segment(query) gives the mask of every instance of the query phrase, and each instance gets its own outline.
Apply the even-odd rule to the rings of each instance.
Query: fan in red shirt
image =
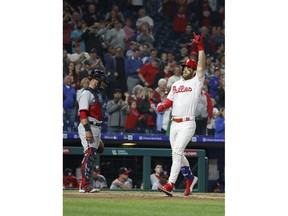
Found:
[[[140,72],[138,74],[139,78],[143,83],[146,87],[153,87],[153,83],[156,75],[159,71],[159,60],[157,59],[153,59],[151,62],[144,65],[140,68]]]
[[[126,119],[125,132],[128,133],[136,133],[137,131],[137,127],[139,122],[140,114],[137,108],[137,102],[135,100],[131,100],[131,102],[129,102],[130,106],[130,113],[126,115]]]
[[[79,187],[78,181],[74,175],[72,175],[72,169],[68,168],[67,167],[64,171],[63,180],[63,188],[74,188],[78,189]]]
[[[186,31],[186,27],[188,20],[188,18],[185,12],[185,10],[183,6],[181,6],[176,14],[175,13],[173,24],[173,30],[175,34],[176,37],[181,37],[181,33],[185,33]]]

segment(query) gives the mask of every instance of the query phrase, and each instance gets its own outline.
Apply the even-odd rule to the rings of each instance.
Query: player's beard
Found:
[[[182,75],[184,79],[184,80],[188,80],[192,78],[193,76],[193,72],[188,73],[190,74],[186,74],[182,73],[184,74]]]

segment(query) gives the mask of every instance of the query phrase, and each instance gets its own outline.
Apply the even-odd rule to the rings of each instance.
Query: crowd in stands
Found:
[[[121,133],[169,133],[171,108],[161,114],[156,111],[157,104],[165,100],[173,83],[181,78],[181,63],[190,58],[197,60],[197,48],[192,46],[193,32],[203,35],[204,48],[206,56],[206,64],[205,81],[196,114],[197,131],[195,135],[209,135],[213,136],[217,130],[217,118],[224,118],[220,114],[225,104],[225,40],[224,30],[225,26],[224,9],[224,0],[117,0],[76,0],[63,0],[63,131],[76,131],[79,120],[77,109],[77,100],[82,90],[87,87],[88,82],[86,78],[95,68],[104,71],[109,77],[110,81],[103,96],[104,100],[102,103],[104,115],[102,132]],[[221,129],[225,121],[222,120]]]

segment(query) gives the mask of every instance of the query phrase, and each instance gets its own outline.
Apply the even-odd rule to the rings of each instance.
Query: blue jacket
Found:
[[[215,126],[215,136],[213,137],[218,138],[225,138],[225,119],[222,117],[218,117],[220,118],[216,119]]]
[[[64,83],[63,86],[63,93],[65,96],[65,100],[63,102],[63,106],[65,110],[70,110],[74,108],[76,97],[76,92],[74,88],[75,87],[70,86],[70,88],[67,88]]]
[[[138,72],[135,71],[143,66],[143,63],[141,59],[140,58],[136,59],[132,57],[128,57],[130,58],[126,59],[125,63],[125,67],[126,75],[129,76],[136,78],[138,78]]]
[[[220,78],[218,78],[215,76],[211,77],[211,78],[208,85],[209,85],[209,92],[212,98],[216,99],[215,100],[219,99],[217,97],[217,90],[220,84]]]

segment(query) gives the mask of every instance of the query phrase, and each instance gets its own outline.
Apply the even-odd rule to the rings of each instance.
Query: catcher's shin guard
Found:
[[[85,152],[84,157],[82,161],[81,168],[81,174],[83,179],[84,177],[86,181],[90,181],[90,180],[92,173],[93,167],[95,163],[96,159],[96,155],[97,149],[90,147]]]

